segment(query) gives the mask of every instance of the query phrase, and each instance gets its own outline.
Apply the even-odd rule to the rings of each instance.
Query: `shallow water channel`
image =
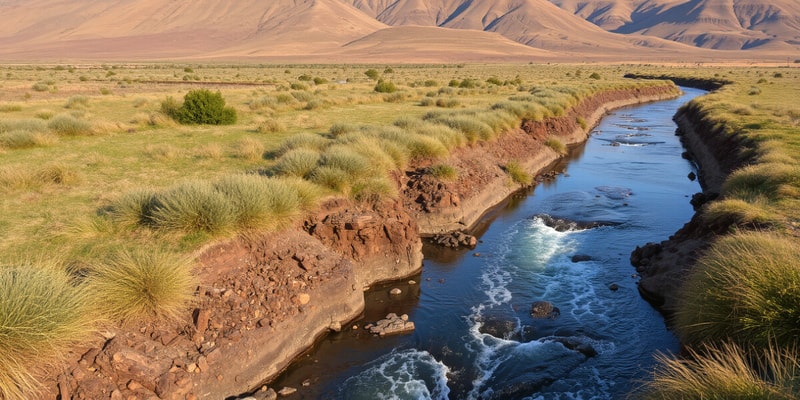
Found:
[[[573,149],[569,158],[556,167],[566,173],[506,202],[486,217],[476,232],[481,240],[475,249],[449,250],[426,245],[424,268],[420,276],[411,277],[417,284],[397,283],[372,288],[366,295],[367,309],[363,318],[336,335],[330,335],[271,384],[277,389],[287,385],[299,389],[293,399],[622,399],[652,369],[654,352],[676,351],[679,344],[658,313],[637,294],[635,271],[628,260],[634,246],[667,238],[691,218],[693,211],[688,198],[701,188],[686,176],[695,168],[683,158],[672,117],[680,105],[704,92],[686,88],[682,98],[617,110],[603,120],[586,144]],[[417,328],[413,334],[383,338],[371,336],[362,329],[364,324],[383,318],[388,312],[407,313]],[[545,225],[541,214],[585,222],[603,221],[607,226],[561,232]],[[537,301],[549,301],[561,311],[557,318],[532,318],[531,305]],[[396,286],[404,291],[401,296],[390,296],[387,291]]]

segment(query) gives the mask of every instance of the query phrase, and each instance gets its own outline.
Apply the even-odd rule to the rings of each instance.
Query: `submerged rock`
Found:
[[[608,221],[578,221],[560,217],[556,217],[546,214],[538,214],[533,217],[536,218],[540,218],[545,225],[554,229],[559,232],[575,231],[591,229],[606,226],[617,226],[622,224],[618,222]]]
[[[478,241],[476,237],[459,231],[437,235],[432,238],[432,242],[441,246],[454,248],[463,247],[473,248],[477,245]]]
[[[554,306],[551,302],[547,301],[537,301],[532,304],[531,311],[531,315],[533,318],[546,319],[552,319],[556,318],[560,316],[560,309]]]

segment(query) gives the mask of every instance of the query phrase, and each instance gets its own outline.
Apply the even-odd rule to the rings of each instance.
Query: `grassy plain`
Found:
[[[15,281],[18,267],[53,269],[86,278],[80,287],[97,294],[79,298],[105,311],[103,316],[88,315],[82,329],[90,332],[100,319],[116,323],[133,318],[161,318],[174,316],[193,281],[186,261],[209,242],[234,236],[246,229],[278,229],[292,223],[323,196],[347,196],[365,199],[394,195],[396,189],[380,178],[390,169],[401,168],[416,157],[441,157],[457,146],[492,139],[524,118],[537,119],[560,114],[585,96],[603,90],[649,84],[622,78],[625,73],[661,73],[723,78],[735,82],[703,102],[730,126],[749,130],[763,141],[763,158],[796,167],[800,154],[796,133],[799,118],[788,99],[796,98],[800,87],[796,69],[736,68],[679,68],[615,65],[439,65],[416,66],[316,65],[119,65],[16,65],[0,67],[0,195],[0,266],[0,280]],[[179,125],[161,113],[162,104],[169,96],[179,101],[190,89],[218,90],[239,115],[237,124],[223,126]],[[762,196],[733,186],[730,196],[762,211],[772,227],[786,233],[795,227],[798,204],[792,184],[779,181],[780,195]],[[0,365],[16,366],[0,370],[0,392],[13,399],[13,387],[25,386],[28,365],[0,357]],[[170,287],[150,298],[153,282],[143,278],[155,273],[166,274]],[[0,325],[0,342],[13,337],[14,324]],[[270,209],[260,209],[240,199],[261,199]],[[531,178],[510,167],[512,178],[523,183]],[[57,344],[38,356],[48,358],[64,349]],[[446,164],[430,173],[453,177]],[[271,185],[267,191],[252,182],[257,177]],[[190,209],[194,220],[170,212]],[[153,265],[173,265],[174,274]],[[126,287],[109,285],[108,276]],[[141,248],[153,249],[146,257]],[[123,270],[129,280],[118,277]],[[61,343],[71,343],[66,334]]]

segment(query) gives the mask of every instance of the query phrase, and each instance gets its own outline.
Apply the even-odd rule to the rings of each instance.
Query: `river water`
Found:
[[[628,261],[634,246],[667,238],[691,218],[693,211],[688,198],[701,188],[686,176],[695,170],[692,164],[681,158],[682,149],[671,118],[680,105],[704,92],[684,87],[685,94],[678,99],[620,109],[605,117],[585,145],[572,149],[571,156],[556,167],[567,172],[512,199],[492,212],[476,230],[481,242],[472,250],[447,250],[426,245],[423,272],[410,284],[405,282],[375,287],[366,293],[367,309],[363,318],[339,333],[327,337],[271,384],[277,389],[289,385],[299,389],[294,399],[622,399],[652,370],[654,352],[678,351],[678,340],[666,329],[663,317],[637,294],[635,270]],[[368,335],[362,325],[382,318],[389,312],[406,313],[417,326],[413,334],[381,338]],[[582,230],[558,231],[544,224],[543,215],[585,222],[603,222],[605,226]],[[533,302],[548,301],[561,312],[551,318],[535,318],[530,314]],[[404,290],[401,296],[387,295],[393,286]]]

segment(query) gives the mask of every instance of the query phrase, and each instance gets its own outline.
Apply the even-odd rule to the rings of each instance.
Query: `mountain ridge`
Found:
[[[767,6],[754,0],[496,0],[489,1],[443,0],[223,0],[0,0],[0,60],[161,60],[174,59],[223,60],[346,61],[354,60],[404,62],[521,60],[538,61],[613,61],[664,60],[674,57],[701,61],[712,59],[762,59],[785,60],[788,54],[800,52],[800,4],[793,0],[776,0]]]

